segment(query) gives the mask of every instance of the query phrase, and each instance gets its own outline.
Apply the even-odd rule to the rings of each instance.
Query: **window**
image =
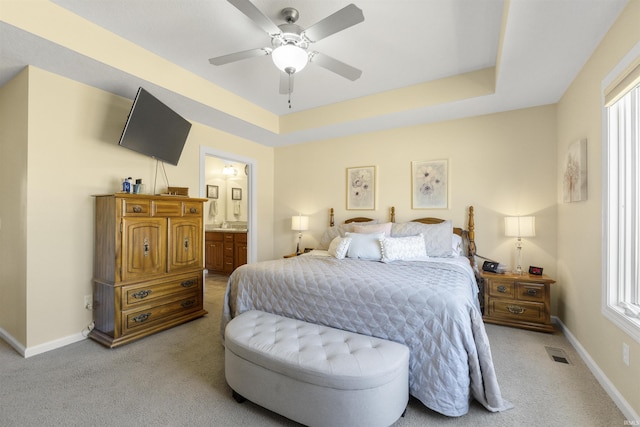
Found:
[[[604,163],[604,203],[605,261],[604,265],[605,287],[603,302],[603,311],[606,316],[640,342],[640,61],[636,61],[628,71],[605,91],[606,123],[606,137]]]

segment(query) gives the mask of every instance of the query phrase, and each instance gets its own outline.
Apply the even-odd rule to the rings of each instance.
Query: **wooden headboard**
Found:
[[[344,224],[362,222],[369,222],[375,220],[367,217],[354,217],[348,219],[344,221]],[[329,226],[332,227],[335,225],[334,213],[334,209],[330,207],[330,219]],[[391,206],[389,215],[390,217],[390,222],[395,222],[395,208]]]
[[[465,253],[473,268],[475,265],[475,255],[476,251],[475,236],[474,207],[470,206],[468,210],[468,216],[467,229],[456,227],[452,228],[454,233],[462,237],[463,243],[463,253]],[[426,224],[437,224],[445,221],[444,219],[429,217],[425,217],[412,220],[414,222],[418,222]],[[344,220],[344,224],[358,222],[368,222],[373,220],[372,218],[364,217],[355,217]],[[335,224],[334,213],[334,209],[330,207],[330,225],[332,228]],[[391,207],[389,214],[390,222],[395,222],[395,207]]]

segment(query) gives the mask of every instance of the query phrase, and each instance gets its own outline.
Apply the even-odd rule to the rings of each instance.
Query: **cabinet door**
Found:
[[[224,243],[221,241],[207,240],[206,255],[206,267],[209,271],[216,272],[223,272],[224,266]]]
[[[168,262],[168,271],[173,272],[184,269],[204,268],[203,252],[202,251],[204,235],[202,234],[201,218],[169,218],[169,239]]]
[[[247,243],[240,241],[235,243],[234,269],[238,268],[238,267],[247,263]]]
[[[131,280],[157,274],[163,274],[166,270],[166,252],[167,242],[166,219],[162,218],[132,219],[122,219],[122,266],[121,273],[123,281]]]

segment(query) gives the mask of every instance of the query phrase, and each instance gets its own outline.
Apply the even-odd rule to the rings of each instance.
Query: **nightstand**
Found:
[[[292,258],[297,256],[301,254],[296,253],[292,253],[290,254],[284,255],[283,258]]]
[[[536,275],[524,274],[520,275],[508,273],[504,274],[495,274],[482,271],[481,276],[484,280],[484,310],[483,321],[487,323],[516,327],[544,332],[555,332],[555,327],[551,324],[550,313],[550,286],[556,281],[545,275]]]

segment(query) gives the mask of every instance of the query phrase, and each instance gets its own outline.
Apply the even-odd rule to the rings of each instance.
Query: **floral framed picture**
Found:
[[[216,185],[208,185],[206,186],[207,192],[207,198],[216,199],[218,199],[219,191],[219,187]]]
[[[376,206],[376,166],[361,166],[359,167],[350,167],[346,169],[346,210],[375,210]]]
[[[448,168],[448,160],[433,160],[429,161],[412,161],[412,209],[448,209],[448,189],[449,185]]]

